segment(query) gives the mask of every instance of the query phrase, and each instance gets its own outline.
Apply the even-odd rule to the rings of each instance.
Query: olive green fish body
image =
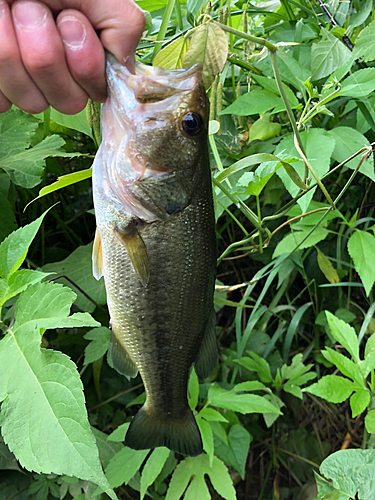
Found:
[[[203,451],[200,435],[187,401],[187,385],[190,367],[195,361],[198,375],[205,377],[211,372],[217,357],[212,310],[216,260],[213,204],[206,138],[207,103],[200,81],[199,68],[177,72],[177,85],[172,76],[147,75],[149,87],[145,78],[121,74],[126,96],[117,96],[119,64],[112,61],[106,65],[110,96],[103,113],[103,142],[94,165],[93,180],[96,217],[101,249],[100,272],[96,264],[98,257],[94,255],[94,273],[104,275],[113,333],[111,350],[114,366],[123,374],[133,376],[139,371],[145,386],[146,403],[133,420],[126,438],[126,444],[137,449],[167,446],[181,453],[195,455]],[[200,130],[190,137],[181,126],[181,119],[192,110],[201,117]],[[123,101],[127,97],[127,109],[122,117],[117,108]]]

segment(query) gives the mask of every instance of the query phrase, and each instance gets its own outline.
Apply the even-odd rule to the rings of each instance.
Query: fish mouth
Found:
[[[114,85],[118,85],[119,79],[124,83],[127,88],[133,95],[136,101],[141,104],[160,102],[170,97],[178,95],[185,92],[190,92],[201,84],[202,76],[202,64],[197,64],[189,68],[175,69],[171,69],[167,70],[159,67],[148,66],[136,61],[134,74],[130,73],[126,67],[119,63],[115,57],[110,53],[106,51],[106,66],[107,80],[110,91],[115,91]]]

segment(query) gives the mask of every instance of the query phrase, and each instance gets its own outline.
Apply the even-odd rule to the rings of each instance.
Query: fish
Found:
[[[136,63],[135,72],[131,73],[111,55],[106,55],[106,75],[109,95],[102,109],[102,141],[93,164],[93,194],[97,228],[93,248],[93,273],[96,278],[104,277],[112,331],[110,353],[114,368],[125,377],[134,377],[140,373],[146,391],[146,401],[130,423],[125,439],[126,446],[138,450],[164,446],[183,455],[196,456],[203,451],[201,435],[187,398],[187,388],[190,370],[193,365],[200,380],[207,378],[215,368],[218,356],[213,299],[216,271],[216,245],[213,197],[207,140],[209,104],[202,82],[202,65],[184,69],[167,70]]]

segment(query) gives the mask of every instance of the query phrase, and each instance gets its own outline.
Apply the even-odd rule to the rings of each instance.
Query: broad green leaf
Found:
[[[350,378],[354,381],[356,381],[359,386],[363,386],[364,383],[363,380],[364,375],[363,375],[359,366],[341,353],[337,352],[327,346],[326,349],[322,351],[322,355],[331,363],[335,365],[340,371],[344,375]]]
[[[248,353],[253,359],[249,357],[244,357],[233,361],[250,371],[254,371],[258,373],[260,380],[265,383],[268,383],[272,381],[272,378],[269,365],[266,360],[262,358],[254,353]]]
[[[203,63],[203,69],[202,77],[204,88],[208,89],[214,80],[216,75],[222,71],[227,60],[228,48],[228,43],[227,36],[221,28],[212,23],[203,23],[195,30],[190,42],[189,48],[183,59],[183,67],[189,67],[197,63]]]
[[[75,294],[60,285],[46,282],[30,286],[19,298],[15,313],[15,323],[0,343],[0,390],[2,435],[9,448],[16,456],[23,467],[38,473],[68,475],[91,481],[98,485],[114,499],[116,498],[107,481],[101,468],[96,443],[88,422],[82,384],[75,364],[65,355],[57,351],[41,349],[40,329],[91,326],[98,325],[88,314],[75,314],[68,316]],[[30,432],[30,429],[42,429],[43,432]]]
[[[38,271],[22,269],[10,275],[8,280],[0,280],[0,284],[2,282],[4,283],[4,287],[0,286],[0,308],[6,301],[20,293],[25,290],[29,286],[37,283],[51,274],[52,273],[43,273]]]
[[[191,410],[194,410],[196,407],[198,402],[199,390],[199,382],[194,368],[192,368],[190,374],[188,384],[188,400]]]
[[[330,283],[339,283],[340,281],[339,277],[336,270],[330,261],[318,247],[317,249],[317,261],[320,269],[326,278],[329,282]]]
[[[222,424],[218,422],[214,421],[210,421],[210,425],[214,435],[218,437],[221,441],[227,444],[228,444],[228,441],[226,432]]]
[[[349,50],[340,40],[325,29],[321,29],[322,40],[312,45],[311,56],[311,60],[312,80],[318,80],[331,74],[351,58],[351,54]]]
[[[227,464],[237,470],[244,480],[245,474],[245,470],[247,458],[252,437],[246,429],[240,425],[236,424],[230,428],[228,435],[228,444],[217,441],[215,448],[215,454]]]
[[[305,392],[318,396],[332,403],[341,403],[349,398],[349,397],[355,389],[355,384],[348,379],[334,375],[328,375],[323,377],[317,382],[302,390]]]
[[[153,66],[157,66],[161,67],[165,69],[178,69],[183,67],[183,60],[189,46],[188,38],[182,36],[171,43],[166,47],[161,50],[156,56],[153,61]]]
[[[9,276],[16,271],[17,271],[26,257],[27,251],[40,227],[47,212],[46,211],[37,219],[31,223],[11,233],[0,245],[0,277],[9,279]]]
[[[143,10],[151,12],[157,10],[164,8],[167,4],[169,0],[136,0],[136,2]]]
[[[7,172],[12,182],[23,187],[31,188],[40,183],[45,163],[45,159],[52,156],[71,157],[80,156],[80,153],[66,153],[61,147],[66,143],[59,135],[53,135],[47,137],[31,149],[15,152],[12,151],[2,158],[0,158],[0,167]]]
[[[332,336],[350,353],[356,363],[360,362],[359,355],[359,350],[358,339],[354,328],[349,325],[345,322],[339,319],[327,310],[326,315],[329,327],[331,331]]]
[[[17,229],[17,224],[15,216],[13,211],[12,206],[4,194],[0,191],[0,242],[13,231]]]
[[[280,410],[281,410],[281,408],[285,406],[285,405],[281,399],[273,393],[271,392],[264,396],[267,400],[271,402],[274,406]],[[268,428],[272,426],[274,423],[279,417],[279,415],[277,415],[270,413],[264,413],[263,416],[265,423]],[[293,390],[289,391],[292,395],[296,395],[292,393],[297,392],[292,389]],[[302,392],[301,391],[298,387],[299,391],[297,391],[298,396],[295,397],[300,397],[299,392]],[[285,389],[285,386],[282,387]]]
[[[160,473],[166,461],[171,453],[171,451],[164,447],[159,447],[161,448],[156,448],[148,459],[143,468],[141,478],[141,490],[140,492],[141,500],[143,499],[149,486],[154,483],[154,482]]]
[[[374,264],[375,260],[375,237],[366,231],[356,230],[350,237],[347,245],[349,254],[353,261],[357,272],[365,288],[366,294],[368,296],[375,281],[375,268]]]
[[[330,165],[330,159],[335,147],[335,141],[325,130],[316,128],[309,128],[308,130],[301,132],[301,139],[305,149],[307,157],[317,176],[320,178],[329,171]],[[275,149],[275,156],[282,156],[284,158],[299,158],[299,155],[294,145],[294,139],[291,134],[283,139]],[[300,188],[293,182],[284,169],[278,169],[277,174],[281,179],[284,185],[292,197],[296,196]],[[297,201],[303,212],[306,212],[315,190],[312,190]],[[293,163],[293,167],[300,177],[304,180],[304,175],[305,167],[301,159]],[[316,184],[314,178],[311,183],[312,186]],[[311,177],[310,172],[307,176]],[[317,148],[317,143],[320,146]]]
[[[59,276],[65,276],[72,280],[73,284],[62,278],[58,281],[70,287],[77,293],[76,305],[81,309],[88,312],[92,312],[96,308],[95,304],[77,290],[74,286],[76,283],[93,300],[97,303],[103,306],[106,302],[106,293],[103,279],[98,281],[93,277],[92,270],[92,244],[79,247],[70,254],[67,258],[62,261],[45,265],[42,269],[45,272],[54,272]]]
[[[74,115],[66,115],[58,111],[51,107],[50,110],[50,120],[64,127],[81,132],[91,137],[92,137],[92,132],[91,128],[88,123],[87,116],[87,107],[91,105],[88,103],[85,109],[78,113]],[[32,115],[44,121],[44,113],[41,113]]]
[[[90,427],[95,437],[97,446],[99,451],[99,455],[103,468],[107,467],[108,464],[112,457],[123,448],[123,444],[119,442],[112,442],[107,439],[108,435],[100,431],[94,427]]]
[[[341,89],[338,95],[345,96],[349,96],[355,98],[361,98],[365,97],[375,90],[375,68],[364,68],[366,69],[361,69],[353,73],[345,79],[342,83]]]
[[[208,401],[210,405],[235,411],[243,414],[252,413],[270,413],[281,414],[281,412],[264,398],[260,396],[251,394],[236,394],[231,391],[227,391],[216,386],[211,386],[208,393]]]
[[[273,171],[275,171],[277,163],[281,161],[279,158],[273,155],[264,153],[261,153],[248,156],[234,163],[221,172],[215,178],[220,182],[232,175],[254,165],[259,164],[266,162],[271,162],[275,163],[275,167],[273,164]],[[271,172],[267,172],[267,174]]]
[[[209,464],[209,458],[205,453],[197,457],[189,457],[180,462],[173,473],[169,486],[165,500],[179,500],[182,496],[187,488],[185,499],[199,500],[210,499],[210,495],[204,479],[206,473],[209,477],[212,485],[219,495],[226,500],[236,500],[236,495],[234,487],[226,466],[215,456],[211,468]]]
[[[199,428],[201,434],[203,445],[203,450],[208,454],[210,466],[212,466],[213,459],[214,453],[214,446],[213,435],[212,430],[210,424],[201,418],[197,418],[197,424]]]
[[[99,359],[104,356],[108,349],[110,344],[111,333],[109,329],[105,327],[100,327],[91,330],[84,335],[84,338],[92,341],[85,347],[85,354],[84,363],[85,365],[93,362]]]
[[[270,115],[266,112],[262,117],[255,121],[250,128],[249,133],[249,143],[256,140],[260,140],[265,141],[274,137],[280,134],[281,130],[281,126],[279,123],[270,121]]]
[[[368,339],[366,343],[365,352],[365,358],[370,355],[375,354],[375,334],[372,334]]]
[[[30,144],[33,134],[34,134],[39,122],[34,117],[15,108],[13,108],[6,113],[0,114],[0,159],[25,150]]]
[[[322,463],[319,470],[326,478],[332,481],[333,487],[346,494],[348,498],[355,498],[358,493],[358,500],[372,500],[374,496],[375,486],[375,449],[364,450],[358,449],[350,449],[348,450],[341,450],[334,453],[327,457]]]
[[[111,459],[105,470],[106,476],[111,486],[114,488],[118,487],[124,484],[128,484],[129,482],[140,468],[147,455],[148,455],[150,450],[134,450],[125,446]]]
[[[350,404],[352,412],[352,418],[356,418],[359,414],[363,413],[367,408],[370,402],[370,392],[366,389],[362,389],[364,390],[357,390],[350,398]]]
[[[355,47],[353,53],[357,58],[362,58],[364,62],[368,62],[374,60],[375,56],[373,48],[375,43],[375,21],[372,21],[366,28],[361,31],[356,41]]]
[[[280,96],[280,94],[275,78],[269,78],[255,74],[252,74],[252,78],[258,83],[265,89],[270,91]],[[290,105],[291,105],[292,109],[297,108],[299,104],[298,100],[295,95],[289,87],[283,83],[283,87]]]
[[[14,470],[21,471],[21,470],[17,461],[14,455],[10,452],[8,448],[4,443],[1,437],[0,439],[0,470]],[[1,489],[0,492],[1,494]]]
[[[282,99],[274,93],[263,89],[254,89],[238,98],[231,104],[222,111],[221,110],[220,115],[231,114],[239,116],[245,116],[269,112],[278,112],[285,109]]]
[[[366,145],[370,145],[366,137],[356,130],[349,127],[340,126],[328,131],[329,136],[334,139],[335,145],[332,156],[338,163],[341,163]],[[364,161],[359,170],[363,174],[367,176],[375,182],[375,177],[373,165],[371,158]],[[362,156],[350,160],[345,166],[354,170],[358,167]]]
[[[122,424],[110,434],[107,438],[108,441],[118,442],[120,443],[124,441],[128,429],[130,425],[129,421]]]
[[[375,433],[375,410],[370,410],[365,417],[365,425],[367,432],[371,434],[374,433]]]
[[[359,7],[359,8],[356,13],[350,15],[349,24],[351,28],[353,28],[359,26],[365,22],[367,18],[371,13],[373,2],[372,0],[365,0],[360,2]],[[359,38],[363,32],[364,30],[360,33]],[[355,46],[354,53],[356,48]],[[357,42],[358,44],[358,40],[357,38]],[[356,56],[356,58],[358,57],[360,56]]]
[[[287,234],[278,244],[273,254],[273,259],[285,253],[289,253],[293,251],[296,247],[308,234],[313,227],[294,224],[291,233]],[[312,233],[299,247],[299,249],[309,248],[316,245],[316,244],[325,239],[328,235],[329,231],[323,227],[317,226]]]
[[[216,410],[215,410],[211,408],[203,408],[199,413],[198,415],[208,421],[226,422],[227,423],[228,421],[223,415]]]

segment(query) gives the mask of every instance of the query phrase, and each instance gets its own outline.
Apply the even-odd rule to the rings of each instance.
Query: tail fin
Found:
[[[201,435],[192,412],[187,407],[186,417],[181,419],[172,419],[167,416],[158,414],[155,411],[149,412],[145,405],[137,412],[130,425],[125,438],[125,444],[132,449],[146,449],[164,446],[183,455],[194,456],[201,454],[203,450]]]

